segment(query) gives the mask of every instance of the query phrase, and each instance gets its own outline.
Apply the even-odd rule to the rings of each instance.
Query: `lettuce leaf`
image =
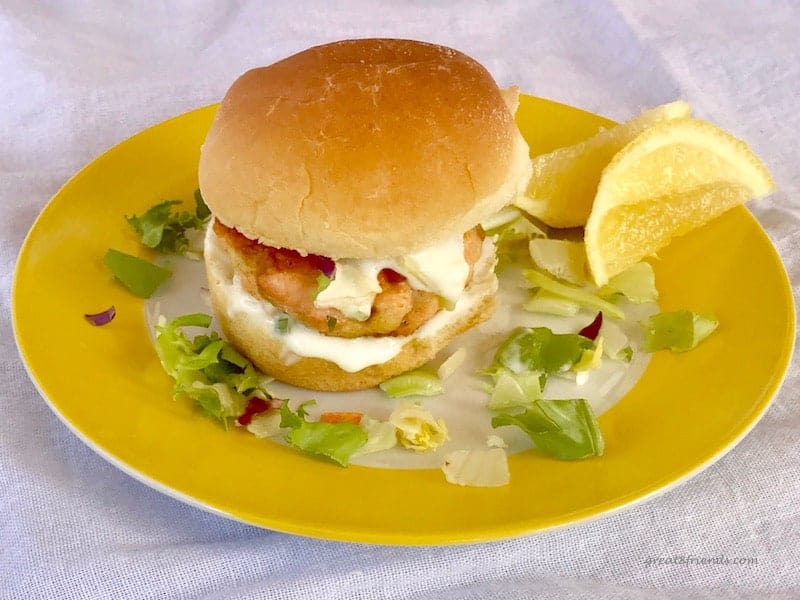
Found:
[[[594,347],[585,351],[579,361],[573,365],[572,369],[576,372],[584,372],[599,369],[601,365],[603,352],[604,338],[601,335],[594,340]]]
[[[289,429],[286,438],[287,442],[294,447],[306,453],[328,459],[342,466],[347,466],[352,455],[366,444],[368,439],[368,433],[358,425],[351,423],[328,423],[307,421],[305,412],[302,405],[296,411],[292,411],[288,402],[284,402],[281,407],[281,427]]]
[[[397,430],[393,424],[387,421],[383,421],[364,415],[361,420],[360,427],[367,433],[367,441],[364,446],[358,449],[352,456],[359,456],[389,449],[397,445]]]
[[[583,353],[593,347],[592,341],[577,334],[556,334],[546,327],[516,328],[497,350],[492,367],[494,371],[501,367],[514,373],[531,372],[547,375],[566,371],[581,360]]]
[[[549,314],[557,316],[572,316],[578,313],[581,307],[578,303],[540,288],[534,294],[532,298],[523,304],[523,308],[530,312]]]
[[[511,481],[506,452],[501,448],[490,448],[488,449],[458,450],[447,454],[441,467],[448,482],[457,485],[477,487],[496,487],[506,485]]]
[[[606,298],[620,293],[630,301],[638,304],[650,302],[655,302],[658,298],[658,292],[656,287],[654,271],[651,265],[645,261],[635,264],[626,270],[609,279],[608,283],[599,290],[599,295]]]
[[[523,407],[531,404],[536,400],[541,398],[543,383],[543,376],[537,373],[528,371],[520,373],[514,373],[506,369],[500,369],[493,375],[494,383],[490,388],[491,395],[488,407],[492,410],[505,410],[511,408]]]
[[[604,341],[603,349],[603,353],[610,358],[614,360],[622,360],[628,362],[631,360],[633,351],[627,336],[621,328],[615,323],[605,319],[600,330],[600,336],[602,336]]]
[[[195,212],[196,217],[202,222],[206,222],[210,216],[211,212],[205,202],[200,189],[196,189],[194,193],[195,205],[196,205]]]
[[[532,287],[539,288],[577,303],[583,306],[591,307],[602,311],[609,316],[618,319],[623,319],[625,315],[623,311],[617,306],[605,300],[581,287],[571,285],[560,282],[537,270],[525,270],[523,274]]]
[[[405,448],[418,452],[424,452],[438,448],[448,439],[448,429],[443,419],[434,417],[431,413],[418,405],[407,401],[401,401],[400,405],[389,415],[389,422],[396,428],[398,442]]]
[[[134,294],[143,298],[149,298],[161,284],[171,277],[171,271],[147,261],[114,249],[109,249],[103,257],[103,262],[121,284]]]
[[[199,334],[190,340],[182,330],[185,327],[209,328],[212,317],[201,312],[178,317],[169,322],[162,318],[156,328],[156,350],[164,370],[174,381],[173,398],[188,398],[197,403],[206,415],[218,419],[227,429],[230,418],[238,417],[245,409],[249,398],[255,396],[265,399],[272,398],[264,387],[271,379],[257,371],[251,363],[215,332]]]
[[[540,269],[559,279],[578,285],[585,285],[589,283],[586,253],[583,242],[565,240],[534,238],[529,242],[529,251],[534,264]]]
[[[410,396],[435,396],[443,393],[443,387],[441,381],[437,375],[423,368],[407,372],[398,376],[389,379],[379,384],[379,388],[383,391],[391,398]]]
[[[501,270],[511,264],[530,260],[530,254],[528,248],[528,243],[532,238],[547,237],[546,231],[535,224],[524,215],[520,215],[492,232],[495,237],[496,254],[498,259],[496,270]]]
[[[140,236],[142,244],[165,254],[173,254],[182,255],[192,250],[186,234],[189,230],[202,228],[210,217],[210,212],[203,199],[198,189],[195,193],[195,209],[193,213],[185,211],[172,213],[173,207],[182,203],[177,200],[165,200],[153,206],[141,215],[126,216],[126,220],[136,233]]]
[[[588,402],[583,399],[570,399],[568,400],[538,400],[523,412],[514,414],[506,413],[495,416],[492,420],[492,426],[496,428],[504,426],[516,426],[523,430],[531,439],[536,448],[560,460],[573,460],[603,455],[604,441],[596,418]]]
[[[261,413],[255,415],[246,427],[247,430],[258,438],[266,438],[275,436],[280,433],[280,411],[276,409],[269,409],[268,411]]]
[[[686,310],[658,313],[641,322],[645,335],[645,348],[648,352],[652,352],[663,349],[669,349],[675,352],[684,352],[694,348],[718,327],[719,321],[711,314],[699,314]]]
[[[467,357],[467,350],[464,346],[460,347],[441,363],[436,372],[437,375],[441,381],[446,379],[461,367]]]

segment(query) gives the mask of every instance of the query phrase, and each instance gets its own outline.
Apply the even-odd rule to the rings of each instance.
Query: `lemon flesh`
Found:
[[[591,275],[597,285],[604,285],[610,278],[664,247],[675,237],[701,226],[727,210],[751,199],[769,194],[774,190],[774,183],[766,168],[743,141],[707,122],[689,118],[681,118],[657,123],[638,136],[621,150],[603,170],[585,230],[586,251]]]
[[[559,228],[584,226],[589,216],[599,181],[603,170],[615,154],[645,130],[659,122],[689,116],[691,109],[687,102],[678,101],[656,107],[627,122],[607,129],[577,144],[533,158],[533,175],[525,194],[514,202],[518,207],[551,226]]]

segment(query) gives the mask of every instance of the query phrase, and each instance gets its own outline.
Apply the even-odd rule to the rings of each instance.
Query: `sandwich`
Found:
[[[314,390],[341,391],[367,388],[428,362],[455,337],[491,316],[497,289],[494,245],[479,224],[523,193],[532,174],[528,147],[514,122],[513,93],[504,95],[484,66],[459,51],[437,45],[407,40],[358,38],[314,47],[267,66],[250,70],[235,81],[222,100],[200,153],[199,186],[213,217],[205,237],[204,256],[211,300],[218,323],[229,341],[264,372],[283,382]]]

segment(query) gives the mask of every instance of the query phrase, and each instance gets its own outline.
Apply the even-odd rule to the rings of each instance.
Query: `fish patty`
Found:
[[[294,250],[270,247],[248,238],[235,229],[227,227],[215,219],[214,231],[226,248],[244,289],[253,296],[260,297],[309,327],[327,335],[345,338],[354,338],[366,336],[409,336],[442,308],[440,297],[433,293],[412,288],[405,277],[391,269],[382,269],[378,275],[381,292],[376,295],[369,318],[363,321],[351,319],[335,308],[317,308],[313,302],[318,288],[317,278],[322,273],[330,273],[334,267],[332,259],[316,255],[302,255]],[[464,234],[464,256],[470,268],[467,286],[472,276],[472,269],[481,254],[484,234],[479,225]]]

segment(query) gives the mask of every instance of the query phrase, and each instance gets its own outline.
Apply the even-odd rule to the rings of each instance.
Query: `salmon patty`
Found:
[[[303,255],[293,250],[270,247],[249,238],[215,220],[214,231],[225,246],[234,263],[235,272],[240,275],[243,288],[252,295],[266,300],[298,321],[323,334],[346,338],[355,338],[365,336],[409,336],[442,308],[440,297],[433,293],[412,288],[405,277],[391,269],[383,269],[377,277],[382,291],[376,295],[369,318],[363,321],[351,319],[335,308],[319,308],[313,303],[318,287],[317,279],[321,273],[329,275],[334,271],[334,263],[330,258],[314,255]],[[479,225],[464,234],[464,257],[470,268],[467,286],[472,276],[472,269],[481,254],[484,234]]]

